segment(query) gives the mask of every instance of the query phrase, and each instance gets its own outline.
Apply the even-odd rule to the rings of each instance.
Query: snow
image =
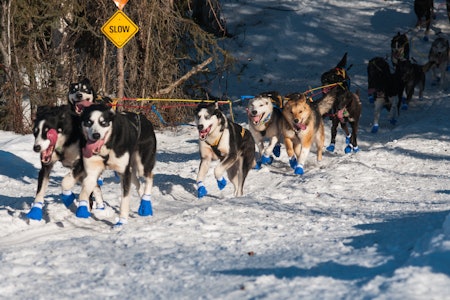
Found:
[[[424,100],[413,99],[408,111],[402,111],[396,127],[389,125],[386,110],[382,113],[379,132],[372,135],[373,107],[367,99],[366,65],[371,57],[389,55],[390,40],[398,31],[407,32],[412,44],[412,56],[420,63],[426,62],[428,50],[438,28],[447,35],[450,31],[444,2],[435,2],[437,16],[428,42],[423,40],[423,31],[414,29],[415,19],[411,1],[269,0],[223,1],[223,13],[235,38],[221,43],[238,58],[237,68],[212,87],[217,94],[225,94],[236,100],[241,96],[276,90],[284,94],[306,90],[320,85],[320,75],[336,64],[347,51],[353,90],[360,89],[363,111],[359,135],[360,153],[344,154],[344,134],[339,130],[335,154],[325,153],[321,163],[315,161],[315,151],[309,155],[303,176],[294,175],[283,146],[281,157],[260,171],[252,170],[247,178],[243,197],[234,198],[231,184],[219,192],[211,170],[205,184],[210,194],[200,200],[196,197],[195,181],[199,160],[196,129],[189,125],[157,132],[158,150],[152,199],[154,217],[137,216],[138,196],[133,189],[132,214],[126,227],[120,231],[110,229],[118,212],[120,187],[113,173],[107,170],[102,189],[110,214],[104,218],[79,219],[59,199],[61,178],[68,172],[59,163],[53,172],[45,201],[43,221],[27,223],[21,216],[29,211],[35,195],[40,164],[38,155],[32,151],[33,137],[5,132],[0,133],[0,299],[385,299],[450,299],[450,130],[448,118],[450,98],[447,92],[427,81]],[[237,122],[246,125],[245,107],[237,101],[232,109]],[[326,121],[326,145],[330,139],[330,124]]]

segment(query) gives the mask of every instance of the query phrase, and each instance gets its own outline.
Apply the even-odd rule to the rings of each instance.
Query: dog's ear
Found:
[[[347,63],[347,51],[342,58],[336,66],[336,68],[345,68],[345,67]]]
[[[218,101],[215,101],[214,103],[215,109],[219,109],[219,105]]]

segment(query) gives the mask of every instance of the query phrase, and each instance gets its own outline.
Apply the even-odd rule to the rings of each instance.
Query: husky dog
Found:
[[[294,93],[285,96],[285,101],[283,107],[283,129],[284,141],[289,160],[290,165],[294,170],[294,174],[301,175],[304,173],[304,165],[313,143],[317,145],[317,161],[321,161],[325,137],[324,130],[324,124],[322,116],[331,109],[335,99],[335,92],[331,92],[318,102],[313,102],[301,93]]]
[[[96,186],[96,182],[101,173],[107,168],[114,170],[120,175],[121,179],[122,190],[119,221],[114,226],[119,227],[127,223],[130,206],[130,188],[132,181],[135,185],[141,198],[140,206],[138,212],[142,217],[152,215],[151,198],[151,192],[153,184],[153,170],[156,160],[156,138],[152,123],[143,115],[128,112],[118,113],[103,104],[94,104],[89,107],[85,107],[81,116],[83,162],[86,174],[82,182],[82,189],[80,193],[80,204],[76,213],[78,217],[86,218],[91,215],[87,207],[87,202],[89,195]],[[145,183],[143,190],[141,190],[138,176],[144,177]],[[102,206],[103,202],[96,204]]]
[[[439,37],[434,40],[429,51],[428,62],[425,68],[425,72],[431,69],[432,73],[432,84],[436,84],[440,81],[441,87],[445,88],[447,87],[446,78],[446,70],[449,60],[449,43],[447,39],[443,37]]]
[[[81,133],[79,116],[74,113],[68,105],[54,107],[50,106],[44,106],[38,107],[36,118],[34,122],[33,133],[35,140],[33,150],[41,155],[41,169],[39,172],[37,193],[31,209],[26,215],[27,219],[42,220],[42,209],[44,202],[44,196],[48,186],[50,173],[55,163],[59,161],[66,167],[71,169],[62,182],[62,186],[63,192],[61,196],[63,202],[68,208],[73,202],[75,197],[67,183],[73,181],[80,181],[84,174],[83,166],[80,157],[80,141]],[[94,191],[96,199],[102,201],[101,193],[99,189],[95,187]]]
[[[68,102],[76,114],[80,115],[85,107],[89,106],[95,103],[108,103],[112,102],[111,98],[107,97],[98,97],[89,79],[85,78],[79,82],[70,83],[69,87],[68,98]]]
[[[211,161],[220,160],[213,172],[219,188],[221,191],[226,185],[227,181],[223,176],[226,170],[229,179],[232,183],[234,187],[234,195],[237,197],[243,195],[243,186],[249,171],[256,165],[255,158],[255,143],[250,131],[226,118],[226,117],[220,110],[217,103],[206,103],[202,102],[196,107],[195,114],[195,119],[199,136],[199,150],[201,159],[197,179],[198,199],[208,194],[203,182],[208,172],[209,166]]]
[[[282,103],[282,96],[277,92],[268,92],[257,95],[255,98],[249,100],[247,110],[249,125],[249,129],[258,147],[260,158],[257,163],[258,168],[262,164],[271,164],[273,160],[272,152],[276,157],[280,157],[280,143],[283,139],[282,134],[282,115],[281,111]],[[269,140],[269,144],[265,147],[263,142],[267,139]]]
[[[332,122],[331,131],[331,140],[330,144],[326,149],[330,152],[334,152],[338,125],[343,129],[346,135],[346,148],[344,149],[345,153],[358,152],[359,148],[357,144],[357,133],[359,124],[359,120],[361,112],[361,105],[358,94],[350,93],[350,79],[345,69],[347,62],[347,52],[335,67],[326,72],[321,75],[321,81],[324,86],[322,94],[327,95],[330,90],[335,90],[330,96],[335,98],[334,104],[329,115]],[[351,134],[346,123],[350,123],[352,130]]]
[[[423,26],[423,22],[425,22],[426,32],[427,33],[428,33],[431,25],[431,19],[433,15],[434,7],[434,1],[432,0],[414,0],[414,11],[416,15],[417,19],[416,27],[420,27]]]
[[[391,124],[395,126],[399,114],[399,110],[404,89],[404,84],[402,79],[402,75],[400,71],[400,65],[405,61],[400,61],[396,68],[395,72],[391,73],[388,62],[382,57],[374,57],[369,62],[367,67],[368,79],[368,87],[369,95],[375,99],[374,116],[374,120],[372,129],[372,133],[378,132],[379,126],[379,120],[382,108],[385,107],[389,112],[389,119]]]
[[[410,47],[408,38],[406,34],[401,34],[398,31],[397,35],[392,38],[391,43],[391,60],[392,64],[395,68],[398,62],[404,60],[408,60],[409,58]]]

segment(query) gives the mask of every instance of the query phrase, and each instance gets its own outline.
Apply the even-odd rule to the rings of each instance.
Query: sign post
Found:
[[[118,48],[117,53],[118,83],[117,97],[121,100],[124,96],[124,57],[123,48],[134,35],[138,32],[139,28],[122,10],[128,0],[113,0],[117,7],[118,7],[118,11],[102,26],[101,30],[110,41]]]

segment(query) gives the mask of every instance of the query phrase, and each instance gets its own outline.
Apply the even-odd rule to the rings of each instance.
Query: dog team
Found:
[[[153,170],[156,160],[156,137],[152,123],[143,115],[130,112],[117,112],[111,108],[109,98],[98,98],[88,78],[70,85],[68,95],[68,105],[38,107],[33,129],[35,139],[33,150],[40,154],[41,161],[36,196],[31,208],[25,217],[29,220],[42,220],[44,199],[53,165],[58,161],[70,170],[61,183],[61,199],[67,208],[74,204],[75,196],[71,190],[77,182],[81,183],[81,191],[77,202],[76,217],[88,218],[92,215],[101,216],[105,209],[101,190],[102,172],[107,169],[114,170],[121,178],[121,199],[119,216],[113,228],[120,228],[127,223],[130,210],[130,191],[132,183],[136,188],[140,197],[139,216],[152,216],[151,192],[153,185]],[[334,153],[338,126],[344,130],[346,143],[344,153],[359,152],[357,138],[362,106],[358,92],[350,92],[350,79],[347,73],[347,52],[336,66],[321,75],[321,99],[314,100],[305,93],[293,93],[283,96],[276,91],[264,92],[249,100],[247,107],[248,129],[230,120],[220,109],[217,102],[202,102],[195,108],[195,121],[199,137],[200,164],[196,181],[198,199],[208,194],[204,181],[212,161],[218,161],[214,169],[214,174],[219,190],[224,189],[227,184],[225,173],[234,187],[234,196],[242,196],[245,179],[251,169],[260,169],[262,165],[271,165],[275,157],[280,157],[281,142],[285,146],[290,166],[296,175],[304,175],[304,165],[311,149],[315,144],[317,161],[321,161],[325,140],[324,117],[331,119],[331,140],[326,150]],[[409,42],[406,34],[398,34],[391,40],[391,62],[394,69],[392,74],[388,61],[382,57],[375,57],[370,60],[367,67],[369,99],[374,103],[373,133],[378,132],[381,109],[388,108],[390,122],[395,125],[401,108],[406,110],[417,86],[421,100],[425,84],[425,73],[431,69],[433,83],[446,87],[445,75],[448,62],[449,43],[446,38],[438,36],[432,43],[426,65],[420,65],[411,61],[409,55]],[[428,13],[416,12],[419,24],[422,16],[426,17],[427,31],[430,23]],[[140,180],[141,176],[145,182],[142,187]]]

